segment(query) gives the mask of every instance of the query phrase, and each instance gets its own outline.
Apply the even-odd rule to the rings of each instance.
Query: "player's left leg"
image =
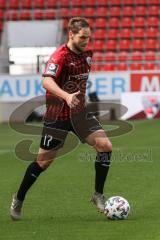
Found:
[[[10,209],[10,213],[11,217],[13,220],[17,220],[21,219],[21,212],[23,203],[26,195],[28,191],[32,186],[38,179],[42,172],[46,170],[56,158],[57,152],[63,145],[68,132],[67,129],[67,123],[60,122],[56,121],[58,122],[48,123],[44,123],[44,124],[40,145],[39,152],[38,152],[36,161],[33,161],[27,168],[25,173],[18,190],[13,196],[11,205]],[[61,131],[59,130],[64,130],[61,132],[63,132],[61,136],[57,139],[56,137],[52,137],[51,133],[57,131],[55,130]],[[62,140],[57,140],[60,139]]]
[[[88,136],[85,140],[90,146],[94,147],[97,152],[97,154],[95,164],[95,192],[92,197],[91,200],[97,207],[102,213],[104,209],[105,198],[103,194],[104,185],[106,180],[110,165],[111,154],[112,150],[112,145],[110,141],[106,135],[105,131],[102,129],[94,132],[89,135]]]
[[[13,196],[11,205],[10,210],[10,215],[13,220],[20,220],[21,218],[22,207],[24,202],[25,197],[28,191],[31,187],[38,179],[39,175],[49,167],[50,165],[55,159],[57,152],[56,150],[47,150],[40,148],[39,149],[39,150],[36,161],[31,162],[27,168],[25,173],[18,190]]]

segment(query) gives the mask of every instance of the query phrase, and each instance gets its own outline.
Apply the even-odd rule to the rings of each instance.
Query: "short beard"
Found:
[[[74,47],[78,52],[79,50],[79,54],[80,53],[84,52],[75,44],[74,43]]]

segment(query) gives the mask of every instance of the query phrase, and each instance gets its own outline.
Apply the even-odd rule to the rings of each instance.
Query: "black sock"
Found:
[[[97,155],[95,163],[95,169],[96,173],[95,178],[95,191],[99,193],[103,194],[103,191],[105,182],[109,169],[111,156],[111,152],[97,152]]]
[[[25,174],[20,186],[20,187],[17,193],[17,198],[21,201],[23,201],[27,192],[32,185],[36,180],[37,178],[43,170],[38,164],[37,162],[32,162],[28,167]]]

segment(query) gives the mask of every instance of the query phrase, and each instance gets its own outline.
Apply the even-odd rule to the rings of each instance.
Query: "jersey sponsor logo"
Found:
[[[53,63],[50,63],[47,68],[47,69],[46,73],[49,74],[53,75],[54,76],[55,76],[58,70],[58,65]]]
[[[89,73],[87,73],[89,72],[77,75],[71,75],[69,76],[69,80],[87,80],[88,79]]]
[[[89,66],[91,66],[92,60],[92,58],[91,57],[87,57],[86,60]]]

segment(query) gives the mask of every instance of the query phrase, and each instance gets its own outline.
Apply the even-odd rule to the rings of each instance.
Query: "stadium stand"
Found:
[[[13,20],[13,21],[26,20],[42,20],[63,19],[64,32],[65,34],[68,20],[71,16],[83,16],[87,18],[93,31],[93,37],[94,43],[92,44],[95,52],[94,63],[93,69],[107,70],[144,69],[155,69],[159,67],[158,63],[160,46],[159,41],[160,36],[159,32],[160,2],[159,0],[114,0],[110,1],[102,0],[101,1],[95,0],[89,0],[85,2],[84,0],[63,0],[59,1],[55,0],[22,0],[24,1],[16,0],[0,0],[0,34],[3,31],[4,21]]]

